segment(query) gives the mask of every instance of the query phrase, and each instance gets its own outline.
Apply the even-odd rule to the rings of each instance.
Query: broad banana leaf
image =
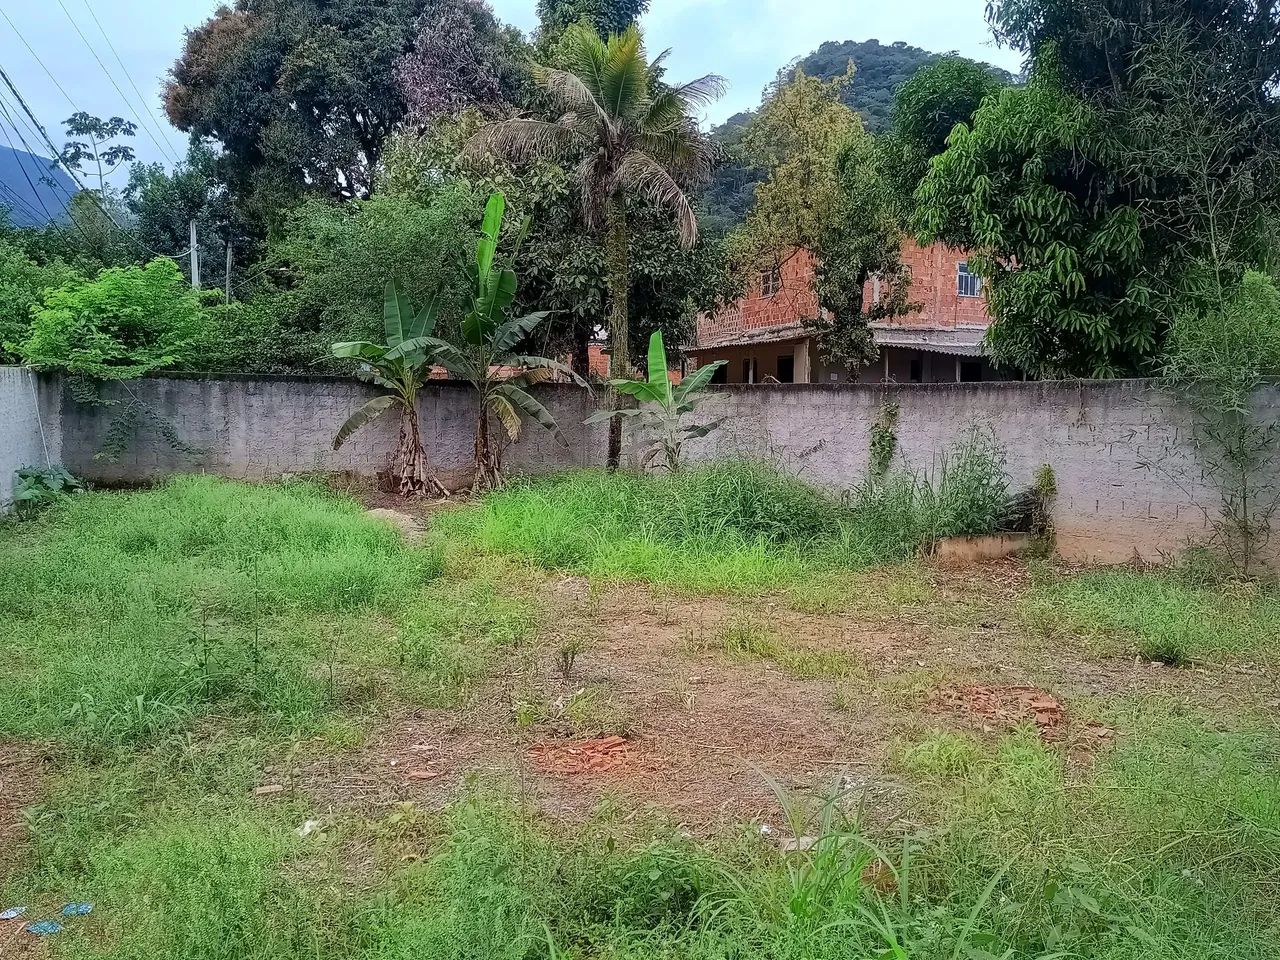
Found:
[[[553,432],[557,440],[565,446],[569,445],[562,435],[554,419],[542,404],[520,388],[511,384],[503,384],[494,389],[496,393],[506,398],[520,411],[530,416],[541,426]]]
[[[686,439],[700,439],[705,437],[719,428],[725,422],[725,418],[705,424],[687,427],[682,431]]]
[[[510,365],[532,369],[543,369],[566,376],[578,385],[584,387],[590,392],[590,385],[573,371],[571,367],[559,361],[537,356],[515,355],[508,358],[506,362]]]
[[[661,331],[657,329],[651,336],[649,344],[647,361],[649,385],[656,401],[667,407],[671,404],[671,386],[668,370],[666,353]]]
[[[438,313],[438,296],[431,299],[417,314],[414,318],[407,333],[406,339],[415,339],[434,335]]]
[[[481,283],[487,283],[492,270],[505,210],[505,197],[499,192],[494,192],[488,199],[481,227],[481,236],[478,241],[476,258],[477,274]]]
[[[336,343],[331,346],[331,351],[334,357],[340,359],[359,359],[371,362],[381,361],[387,352],[387,347],[365,341],[345,342]]]
[[[502,424],[510,440],[514,441],[518,439],[522,424],[518,413],[506,397],[494,394],[489,397],[489,405],[492,412]]]
[[[494,356],[499,356],[515,347],[550,315],[550,311],[541,311],[507,321],[499,326],[493,335],[491,347]]]
[[[611,380],[610,384],[620,393],[636,397],[641,400],[646,400],[661,403],[664,398],[663,391],[655,389],[650,383],[642,381],[624,380]]]
[[[336,435],[333,444],[333,449],[338,450],[356,431],[379,417],[389,409],[400,403],[399,398],[388,395],[375,398],[366,403],[347,419]]]
[[[395,280],[388,282],[384,291],[384,331],[387,348],[396,348],[406,337],[408,328],[412,325],[413,311],[408,298]]]
[[[634,409],[606,410],[600,410],[593,414],[584,421],[584,425],[590,425],[607,421],[616,416],[624,418],[630,418],[642,416],[645,412],[641,410],[632,408]]]
[[[713,363],[702,366],[692,374],[682,380],[681,384],[675,388],[675,399],[682,402],[691,394],[701,390],[707,386],[719,368],[726,365],[728,361],[717,361]]]

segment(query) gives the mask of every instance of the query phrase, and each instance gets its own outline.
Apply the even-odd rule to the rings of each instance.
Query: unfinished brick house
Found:
[[[912,283],[907,299],[919,308],[906,315],[871,325],[879,353],[878,362],[856,373],[824,364],[804,320],[818,315],[814,257],[800,248],[785,256],[777,266],[759,272],[742,299],[711,314],[698,316],[696,343],[686,349],[694,367],[719,360],[728,361],[717,376],[718,382],[739,383],[774,382],[962,382],[1008,379],[992,366],[981,345],[990,322],[980,278],[969,270],[965,253],[937,244],[925,248],[905,240],[901,257],[911,271]],[[887,293],[873,277],[866,285],[863,299],[870,305]]]

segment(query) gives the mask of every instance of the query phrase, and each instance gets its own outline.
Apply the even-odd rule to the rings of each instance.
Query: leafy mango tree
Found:
[[[599,411],[584,422],[590,424],[625,418],[639,421],[650,438],[648,448],[640,461],[643,470],[660,457],[664,458],[668,470],[673,473],[681,469],[685,442],[702,438],[719,428],[725,418],[702,424],[687,424],[685,418],[695,413],[705,388],[725,361],[720,361],[700,367],[696,372],[675,385],[671,383],[667,357],[661,331],[655,331],[651,336],[648,351],[647,380],[614,379],[609,384],[621,394],[631,396],[648,405],[634,408]]]
[[[498,250],[505,211],[505,197],[495,192],[487,203],[474,263],[467,268],[473,284],[472,302],[460,326],[460,340],[456,344],[430,336],[422,338],[422,345],[452,377],[470,382],[478,394],[478,417],[474,443],[475,473],[473,492],[492,490],[503,485],[501,458],[505,444],[519,439],[524,415],[529,417],[567,446],[554,418],[526,388],[560,376],[587,388],[587,383],[562,362],[519,351],[532,332],[550,315],[547,310],[512,319],[506,316],[517,294],[518,282],[513,266],[529,227],[527,218],[522,224],[509,259],[499,263]],[[490,418],[498,420],[506,440],[494,438]]]
[[[393,409],[400,411],[401,423],[399,442],[388,469],[389,480],[401,496],[424,496],[447,497],[449,492],[434,475],[422,440],[416,400],[419,389],[429,376],[433,358],[427,350],[437,323],[437,306],[434,300],[415,312],[408,298],[394,280],[386,285],[384,296],[384,344],[365,341],[334,343],[331,349],[336,358],[358,360],[357,378],[386,389],[388,393],[370,400],[348,418],[335,437],[332,448],[337,451],[357,431]]]

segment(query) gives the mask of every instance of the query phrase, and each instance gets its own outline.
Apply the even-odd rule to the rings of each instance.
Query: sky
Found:
[[[133,145],[140,160],[170,162],[185,152],[185,136],[168,126],[159,104],[165,73],[180,51],[185,30],[212,15],[220,0],[0,0],[0,62],[58,146],[62,144],[61,122],[78,109],[100,116],[121,116],[140,125]],[[728,95],[708,110],[703,120],[712,124],[758,104],[763,89],[780,67],[829,40],[903,41],[936,52],[954,51],[1017,72],[1019,56],[993,45],[984,20],[985,0],[654,0],[643,22],[651,54],[670,47],[669,78],[677,81],[715,72],[730,81]],[[490,0],[499,18],[528,32],[535,25],[535,0]],[[6,133],[21,148],[16,134],[0,116],[0,145]],[[22,129],[30,143],[35,133]]]

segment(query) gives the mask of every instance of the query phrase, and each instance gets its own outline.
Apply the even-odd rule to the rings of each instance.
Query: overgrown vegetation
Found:
[[[406,547],[396,530],[365,518],[357,505],[302,482],[268,489],[203,478],[183,478],[150,492],[130,495],[92,493],[62,503],[35,522],[19,526],[0,547],[0,607],[11,664],[0,679],[0,737],[56,737],[90,752],[121,743],[145,743],[187,728],[208,713],[241,714],[282,730],[315,729],[334,713],[375,696],[384,683],[445,700],[483,666],[486,651],[514,636],[501,624],[528,624],[530,615],[502,605],[482,579],[435,587],[445,565],[440,543]],[[471,609],[479,596],[487,599],[482,610]]]
[[[1235,655],[1251,656],[1271,660],[1280,657],[1280,595],[1272,585],[1234,581],[1215,576],[1206,581],[1193,578],[1189,570],[1138,571],[1120,569],[1092,571],[1062,578],[1045,575],[1025,605],[1025,614],[1031,624],[1055,638],[1083,637],[1109,651],[1137,654],[1147,659],[1177,665]]]
[[[50,945],[73,957],[160,960],[399,958],[689,957],[695,960],[908,957],[1271,959],[1280,925],[1272,890],[1280,862],[1280,782],[1275,731],[1242,706],[1204,717],[1182,703],[1154,697],[1091,702],[1081,714],[1119,732],[1080,761],[1026,729],[998,737],[924,731],[896,747],[891,794],[862,795],[863,771],[844,785],[793,794],[775,785],[779,804],[746,829],[698,839],[657,813],[640,817],[616,799],[572,827],[542,819],[523,793],[487,780],[471,782],[443,814],[423,804],[335,805],[316,819],[347,751],[359,750],[368,716],[457,702],[458,693],[487,672],[494,648],[521,644],[531,632],[533,594],[509,595],[514,570],[448,551],[440,540],[412,548],[349,501],[302,482],[262,488],[189,477],[140,494],[92,493],[60,502],[35,522],[6,528],[0,541],[0,610],[10,667],[0,678],[0,741],[39,741],[49,756],[43,794],[25,817],[27,839],[0,874],[0,901],[51,914],[70,898],[92,900],[93,916],[67,926]],[[1188,569],[1175,576],[1116,571],[1038,582],[1046,625],[1084,633],[1139,620],[1193,623],[1196,638],[1224,655],[1272,656],[1280,609],[1262,585],[1209,586]],[[730,536],[761,529],[778,545],[829,538],[834,502],[783,476],[735,466],[646,479],[595,474],[577,478],[580,497],[624,494],[648,522],[697,532],[703,562],[740,548]],[[811,650],[783,636],[747,607],[691,643],[691,650],[776,663],[795,676],[835,682],[863,669],[851,653]],[[633,722],[590,683],[558,702],[513,703],[513,724],[561,723],[583,735]],[[546,508],[549,493],[574,493],[569,479],[511,487],[489,501]],[[567,681],[580,646],[560,650],[561,675]],[[440,526],[466,529],[473,516],[458,512]],[[378,744],[375,767],[401,778]],[[289,786],[255,797],[263,782]]]
[[[937,538],[1000,530],[1012,507],[1002,452],[989,431],[974,427],[928,470],[901,469],[866,481],[841,500],[764,464],[729,462],[655,476],[627,476],[580,472],[545,480],[524,481],[474,507],[439,519],[444,529],[466,536],[490,551],[514,551],[547,566],[573,569],[599,577],[634,577],[696,589],[755,590],[796,585],[813,576],[845,568],[906,559]]]

